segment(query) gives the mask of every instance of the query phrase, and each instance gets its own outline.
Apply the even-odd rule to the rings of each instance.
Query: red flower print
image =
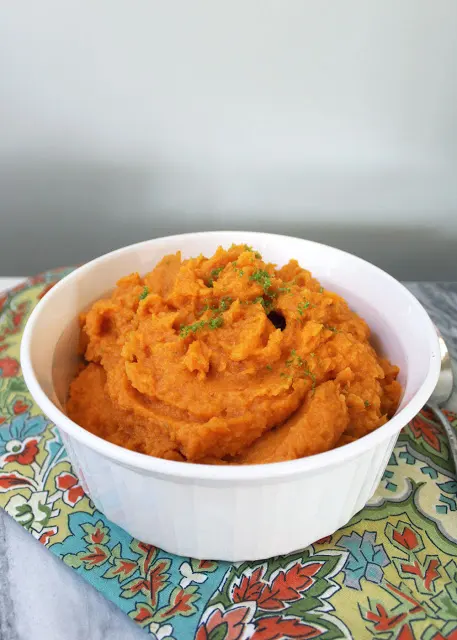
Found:
[[[81,559],[84,563],[86,568],[91,568],[95,566],[101,566],[107,560],[108,554],[106,547],[102,547],[101,545],[91,545],[88,547],[89,553],[86,555],[81,556]]]
[[[39,538],[39,542],[46,546],[51,538],[55,535],[56,535],[58,530],[57,526],[56,526],[45,529],[44,529]]]
[[[91,539],[93,543],[100,544],[101,544],[105,541],[106,537],[105,533],[101,530],[97,528],[91,535]]]
[[[147,596],[150,606],[157,606],[159,593],[167,586],[169,579],[169,575],[167,572],[171,563],[168,559],[158,559],[151,567],[149,573],[146,577],[135,578],[127,583],[124,583],[121,588],[123,592],[121,597],[128,598],[132,598],[140,592]],[[133,562],[125,559],[115,559],[115,568],[111,570],[112,576],[116,576],[120,575],[126,577],[133,574],[138,567],[137,562]],[[182,593],[182,588],[178,590]],[[168,615],[164,617],[172,617]],[[119,579],[122,581],[123,577]]]
[[[138,560],[138,563],[140,567],[140,573],[145,576],[146,576],[152,563],[156,557],[158,551],[156,547],[152,545],[135,540],[132,544],[132,550],[141,556]]]
[[[424,407],[418,415],[420,416],[421,414],[425,419],[433,421],[435,419],[432,411]]]
[[[303,565],[296,563],[287,571],[279,571],[271,584],[265,586],[258,600],[259,606],[265,610],[280,610],[285,607],[285,603],[294,601],[300,599],[302,593],[311,587],[315,580],[313,576],[320,570],[323,564],[322,562],[310,563],[312,564]]]
[[[315,638],[323,635],[326,631],[303,622],[299,618],[293,617],[270,616],[262,618],[256,621],[254,634],[251,636],[252,640],[276,640],[281,638],[285,638],[305,640]]]
[[[439,560],[435,558],[431,558],[429,562],[426,569],[424,579],[424,585],[426,589],[430,591],[430,588],[432,584],[440,575],[437,569],[440,565]]]
[[[6,418],[2,416],[0,416],[0,425],[4,423],[5,421],[6,423]]]
[[[154,610],[146,604],[141,603],[137,603],[136,608],[134,612],[130,614],[135,622],[139,623],[142,627],[149,623],[152,619],[154,614]]]
[[[217,564],[213,561],[207,560],[200,560],[195,562],[197,562],[197,563],[195,568],[197,572],[204,571],[213,571]]]
[[[47,285],[46,286],[40,293],[38,296],[39,301],[40,300],[54,287],[56,283],[55,282]]]
[[[169,599],[169,604],[162,609],[158,615],[161,620],[166,620],[178,614],[185,616],[189,616],[196,612],[197,608],[193,603],[200,598],[200,594],[196,593],[199,589],[195,586],[189,586],[184,589],[178,585],[172,592]]]
[[[332,539],[332,535],[328,535],[316,541],[315,544],[326,544],[330,543]]]
[[[165,572],[169,569],[170,561],[163,559],[158,559],[150,570],[149,580],[150,601],[152,606],[156,605],[159,592],[163,590],[168,582],[169,574]]]
[[[12,317],[13,325],[17,328],[20,324],[23,317],[23,314],[19,312],[16,312]]]
[[[398,634],[397,640],[415,640],[415,637],[410,626],[407,624],[405,624],[400,631],[399,636]]]
[[[63,472],[56,477],[56,484],[57,488],[63,491],[63,501],[70,506],[75,506],[85,495],[84,491],[79,483],[79,481],[76,476],[68,472]]]
[[[0,474],[0,492],[5,492],[11,489],[31,486],[32,484],[28,479],[14,472],[7,474]]]
[[[393,539],[399,544],[403,547],[408,550],[414,550],[418,545],[418,541],[416,535],[412,529],[408,527],[405,527],[402,534],[396,530],[393,531]]]
[[[22,465],[29,465],[34,462],[39,450],[38,449],[38,445],[39,439],[35,438],[28,438],[22,442],[15,440],[9,441],[6,445],[7,454],[3,458],[5,462],[16,462]]]
[[[418,415],[414,418],[410,424],[411,431],[416,439],[422,437],[424,441],[437,451],[441,452],[441,444],[438,436],[440,432],[437,426]]]
[[[415,575],[421,578],[423,578],[421,567],[420,567],[418,562],[416,561],[412,564],[402,563],[401,566],[402,571],[407,574]]]
[[[262,566],[254,570],[251,575],[243,575],[239,585],[235,585],[232,596],[233,602],[241,602],[256,601],[261,609],[272,611],[278,611],[286,608],[287,603],[299,600],[302,593],[311,587],[315,581],[314,577],[322,567],[322,562],[309,563],[304,565],[298,561],[285,570],[279,570],[269,584],[263,578],[264,570]]]
[[[215,608],[206,621],[199,628],[196,635],[196,640],[209,640],[210,637],[217,637],[226,640],[237,640],[242,637],[247,625],[252,618],[252,611],[250,607],[238,605],[226,611],[221,608]]]
[[[46,274],[42,273],[28,279],[28,282],[30,286],[34,285],[44,282],[45,275]],[[17,285],[20,286],[22,285]]]
[[[257,601],[263,588],[264,588],[265,584],[261,579],[263,575],[264,569],[262,566],[255,569],[250,576],[244,574],[239,585],[235,585],[232,596],[232,600],[236,603],[240,602]]]
[[[14,403],[13,407],[13,411],[15,415],[18,415],[25,412],[30,408],[28,404],[23,402],[23,401],[19,399]]]
[[[7,295],[4,295],[0,296],[0,312],[3,307],[7,299]]]
[[[411,609],[409,609],[409,613],[415,613],[419,611],[423,611],[424,607],[414,598],[410,595],[401,591],[402,590],[390,583],[386,583],[386,588],[397,596],[401,599],[404,600],[410,604],[413,605]]]
[[[19,365],[18,361],[9,357],[5,357],[7,358],[0,359],[0,377],[6,378],[7,377],[14,377],[18,375],[19,369]]]
[[[172,607],[173,614],[179,613],[183,614],[189,614],[194,608],[191,604],[193,599],[192,596],[192,592],[187,592],[183,589],[179,589],[174,598],[174,601]]]
[[[123,593],[122,596],[127,598],[135,597],[139,592],[147,596],[149,592],[149,584],[147,580],[143,578],[135,578],[122,586]]]
[[[405,612],[397,615],[390,616],[382,604],[377,604],[376,607],[377,613],[372,611],[368,611],[366,615],[366,619],[374,623],[374,629],[381,632],[388,631],[394,628],[399,624],[409,615]]]
[[[112,571],[113,576],[121,575],[120,580],[121,581],[133,574],[137,567],[137,563],[135,562],[123,559],[117,559],[116,557],[115,561],[116,567]]]

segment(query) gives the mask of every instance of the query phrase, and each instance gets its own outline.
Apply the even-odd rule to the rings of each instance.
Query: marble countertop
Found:
[[[67,567],[0,510],[0,640],[7,640],[122,640],[146,639],[145,633],[138,628],[114,605],[109,602],[76,573]],[[450,349],[455,363],[457,362],[457,283],[407,283],[408,287],[424,305],[441,331]],[[14,285],[18,279],[0,279],[0,289]],[[450,407],[457,410],[457,393],[453,393]]]

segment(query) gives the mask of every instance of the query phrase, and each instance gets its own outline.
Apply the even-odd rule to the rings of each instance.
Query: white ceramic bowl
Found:
[[[176,554],[234,561],[259,559],[297,550],[338,529],[366,504],[378,485],[400,431],[426,403],[437,382],[440,365],[438,341],[433,325],[423,307],[401,284],[378,268],[354,256],[324,245],[292,237],[246,232],[209,232],[174,236],[147,241],[112,252],[77,269],[55,286],[35,308],[26,326],[21,347],[21,360],[24,378],[31,393],[42,410],[58,427],[74,467],[84,487],[99,510],[135,537]],[[400,379],[404,393],[398,412],[388,423],[369,435],[349,445],[312,457],[267,465],[228,467],[191,464],[158,459],[127,450],[97,437],[71,421],[62,410],[77,361],[75,356],[78,337],[77,314],[111,289],[120,277],[135,271],[143,274],[149,271],[163,255],[181,250],[184,256],[211,255],[219,245],[228,246],[233,242],[253,245],[268,260],[281,265],[293,258],[312,271],[325,287],[340,293],[371,326],[377,346],[401,369]]]

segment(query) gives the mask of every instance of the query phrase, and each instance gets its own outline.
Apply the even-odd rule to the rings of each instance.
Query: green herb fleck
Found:
[[[319,292],[320,293],[322,294],[324,292],[324,288],[321,286],[320,285]]]
[[[213,330],[222,326],[223,324],[223,319],[220,314],[228,310],[234,298],[227,296],[220,299],[219,305],[215,304],[209,305],[208,303],[204,305],[202,309],[197,315],[203,315],[206,311],[211,310],[213,313],[213,317],[208,321],[201,321],[192,325],[188,325],[187,327],[181,327],[181,337],[187,337],[189,333],[199,329],[206,325]]]
[[[293,364],[294,364],[297,357],[296,349],[293,349],[290,354],[290,356],[286,361],[285,363],[287,367],[289,367]],[[299,359],[301,357],[299,356],[298,356]]]
[[[324,325],[324,329],[325,327],[328,331],[329,330],[334,333],[339,333],[339,331],[334,326]]]
[[[146,298],[149,293],[149,288],[146,286],[144,286],[143,290],[139,296],[139,299],[142,300]]]
[[[315,357],[315,353],[313,352],[311,352],[310,355],[310,357]]]
[[[263,288],[265,293],[271,296],[271,291],[270,293],[271,285],[271,275],[265,270],[257,270],[250,276],[250,280],[257,282]]]
[[[316,387],[316,375],[308,370],[307,369],[304,373],[311,378],[312,382],[312,391],[313,395],[314,395]]]
[[[189,325],[181,325],[180,330],[180,338],[184,338],[188,337],[190,333],[194,333],[200,329],[202,329],[207,323],[204,321],[200,321]]]
[[[213,330],[222,326],[223,324],[223,317],[221,316],[216,316],[209,320],[208,325],[211,330]]]
[[[273,371],[271,370],[273,369],[271,364],[267,364],[269,365],[266,365],[266,367],[269,371]]]
[[[222,298],[218,309],[219,309],[220,312],[223,312],[227,310],[232,302],[232,298],[228,296],[223,298]]]
[[[312,383],[312,393],[314,394],[316,386],[316,377],[314,373],[310,371],[307,361],[303,359],[300,355],[297,355],[296,350],[292,350],[289,359],[285,363],[287,367],[293,366],[297,367],[303,371],[303,375],[307,376],[311,379]],[[279,375],[282,377],[293,377],[282,373]]]
[[[252,248],[253,247],[246,244],[244,246],[245,250],[253,253],[257,259],[261,259],[262,257],[260,253]]]
[[[234,271],[238,273],[239,277],[242,277],[244,274],[244,270],[240,268],[237,267],[237,261],[236,261],[232,262],[232,263]]]
[[[252,304],[256,304],[260,303],[264,309],[267,314],[271,311],[273,306],[273,302],[271,300],[267,300],[261,296],[257,296],[252,302]]]
[[[220,267],[213,269],[210,273],[210,278],[208,282],[208,287],[213,287],[214,281],[214,280],[218,280],[217,279],[224,268],[224,266],[220,266]]]
[[[279,287],[278,290],[279,292],[284,293],[290,293],[291,290],[290,287]]]
[[[368,408],[372,405],[371,404],[368,400],[365,400],[364,403],[365,407]]]
[[[299,303],[297,309],[300,316],[302,316],[305,310],[310,306],[310,302],[307,300],[303,302],[301,302]]]
[[[314,373],[309,370],[309,368],[308,364],[306,360],[300,359],[302,361],[299,363],[303,370],[304,375],[310,378],[312,382],[312,390],[313,394],[314,394],[316,386],[316,377]]]
[[[308,362],[299,355],[295,355],[295,365],[302,369],[304,375],[310,377],[312,383],[312,387],[313,395],[315,390],[316,384],[316,377],[314,373],[309,370]]]

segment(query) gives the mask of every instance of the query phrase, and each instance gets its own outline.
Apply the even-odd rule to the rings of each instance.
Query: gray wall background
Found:
[[[403,279],[457,280],[457,2],[453,0],[347,0],[338,3],[327,0],[192,0],[139,0],[129,3],[118,0],[25,0],[20,3],[0,3],[0,275],[27,275],[56,265],[75,264],[127,243],[171,233],[209,229],[257,229],[308,237],[355,252]]]

